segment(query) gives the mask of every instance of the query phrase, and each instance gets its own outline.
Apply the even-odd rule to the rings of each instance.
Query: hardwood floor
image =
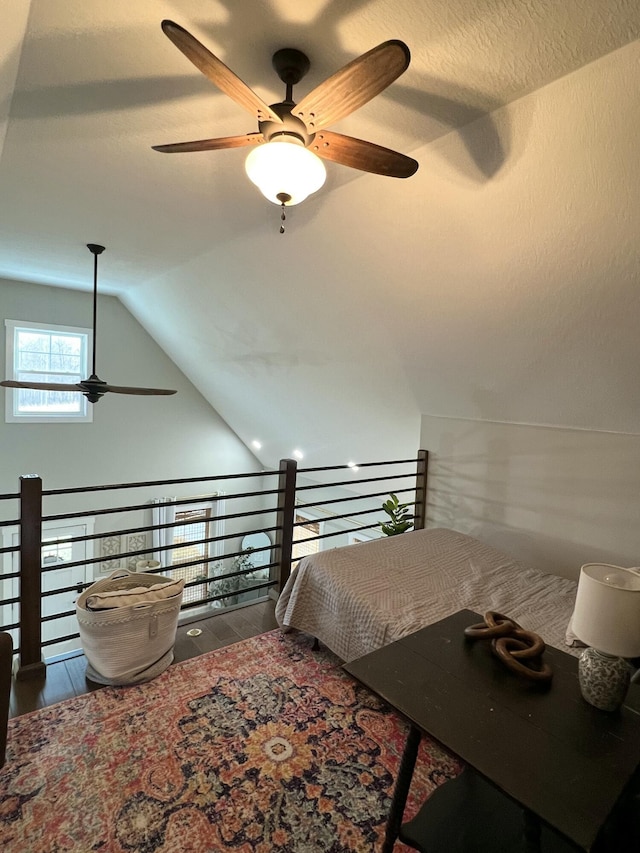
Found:
[[[178,627],[175,646],[175,662],[179,662],[272,630],[278,627],[275,618],[275,601],[269,600],[225,613],[219,613],[197,621],[191,621]],[[47,665],[45,677],[19,681],[13,678],[9,716],[14,717],[103,687],[85,679],[86,658],[80,654]],[[199,628],[202,633],[197,636],[189,636],[188,631]]]

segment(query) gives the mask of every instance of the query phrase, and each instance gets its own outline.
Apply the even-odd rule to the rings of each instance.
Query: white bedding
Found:
[[[482,614],[492,609],[512,617],[525,628],[535,631],[550,645],[570,653],[579,654],[580,650],[566,646],[565,634],[575,601],[576,582],[527,568],[503,553],[469,536],[447,529],[438,528],[416,531],[325,551],[302,559],[284,587],[276,606],[276,617],[282,629],[295,628],[315,636],[343,660],[350,661],[462,609],[470,609]]]

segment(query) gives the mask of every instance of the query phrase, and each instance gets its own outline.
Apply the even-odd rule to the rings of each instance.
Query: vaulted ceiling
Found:
[[[243,440],[262,439],[265,465],[301,447],[309,465],[398,456],[417,448],[421,414],[546,424],[637,433],[640,389],[636,376],[640,356],[639,139],[640,6],[636,0],[356,0],[135,0],[4,0],[0,45],[0,277],[89,290],[85,242],[101,242],[109,248],[101,264],[101,288],[117,295]],[[153,152],[151,145],[255,131],[252,118],[197,71],[160,30],[164,17],[183,25],[270,104],[285,94],[270,62],[275,49],[294,46],[308,53],[312,70],[293,91],[296,100],[355,57],[388,38],[405,40],[413,55],[409,69],[382,94],[331,128],[408,154],[420,163],[417,175],[402,181],[327,163],[327,182],[319,192],[288,212],[286,234],[279,234],[280,210],[262,197],[244,175],[245,149],[169,155]]]

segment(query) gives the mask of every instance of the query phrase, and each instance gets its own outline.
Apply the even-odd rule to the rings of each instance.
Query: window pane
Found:
[[[18,329],[16,332],[16,348],[17,352],[30,352],[49,353],[49,333],[33,332]]]
[[[18,354],[17,364],[16,366],[18,371],[29,370],[47,370],[49,366],[49,357],[47,353],[45,353],[34,351],[20,351]]]
[[[64,413],[81,413],[84,408],[84,396],[80,393],[72,393],[53,391],[45,391],[33,389],[19,389],[16,391],[17,411],[21,414],[32,414],[45,413],[49,414]]]
[[[54,372],[32,371],[15,371],[16,379],[23,381],[42,382],[72,384],[79,382],[82,378],[79,373],[64,373]]]
[[[51,352],[65,354],[78,357],[82,354],[82,341],[81,336],[73,334],[54,334],[51,335]]]
[[[76,373],[80,372],[81,360],[79,356],[61,353],[52,353],[49,359],[48,369],[55,371],[73,372]]]

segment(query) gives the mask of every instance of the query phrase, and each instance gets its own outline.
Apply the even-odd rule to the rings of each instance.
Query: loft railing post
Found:
[[[46,670],[42,657],[41,586],[42,494],[42,479],[35,474],[20,476],[20,617],[19,664],[15,675],[20,680],[43,674]]]
[[[293,539],[293,531],[295,503],[297,465],[296,461],[291,459],[280,460],[278,486],[279,492],[278,496],[276,545],[279,555],[279,567],[278,590],[280,593],[290,576]]]
[[[429,451],[422,449],[418,451],[417,464],[415,501],[414,515],[414,530],[424,529],[426,523],[427,507],[427,484],[428,462]]]

